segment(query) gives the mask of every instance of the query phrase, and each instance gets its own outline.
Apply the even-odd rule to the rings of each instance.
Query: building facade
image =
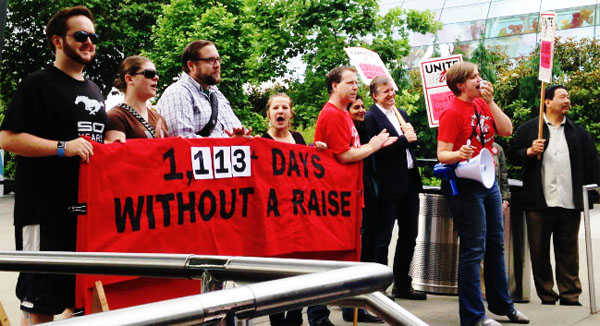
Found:
[[[451,54],[458,40],[460,48],[469,55],[475,48],[482,38],[487,46],[498,46],[512,57],[528,54],[537,46],[539,39],[538,29],[539,13],[545,11],[554,11],[557,15],[557,35],[562,37],[595,38],[600,34],[599,21],[595,19],[600,11],[597,0],[381,0],[380,5],[381,11],[385,12],[393,7],[400,7],[404,9],[429,10],[434,14],[435,18],[444,24],[443,29],[436,34],[415,34],[411,35],[412,52],[404,59],[409,68],[418,66],[420,61],[431,57],[434,51],[434,41],[436,37],[440,52],[444,56]]]

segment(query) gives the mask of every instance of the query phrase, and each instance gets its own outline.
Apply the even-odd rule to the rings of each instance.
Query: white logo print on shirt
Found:
[[[93,99],[91,99],[86,96],[77,96],[75,100],[76,105],[82,102],[84,103],[85,107],[85,109],[90,112],[89,113],[90,115],[94,115],[104,106],[103,103]]]

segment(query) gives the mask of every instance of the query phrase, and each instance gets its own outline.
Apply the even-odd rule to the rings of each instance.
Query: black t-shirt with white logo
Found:
[[[107,119],[102,92],[96,84],[88,80],[81,81],[74,79],[56,67],[51,67],[29,75],[19,86],[9,106],[0,129],[20,133],[27,133],[46,139],[67,141],[83,136],[88,136],[94,141],[103,143]],[[67,208],[77,203],[78,178],[80,157],[29,157],[17,156],[14,217],[16,226],[35,224],[63,219],[75,219],[74,215],[68,214]]]

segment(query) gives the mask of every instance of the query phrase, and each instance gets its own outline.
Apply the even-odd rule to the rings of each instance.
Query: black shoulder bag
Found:
[[[196,134],[203,137],[208,137],[216,125],[217,121],[218,109],[218,102],[216,94],[216,92],[214,92],[209,95],[209,101],[211,106],[211,110],[212,110],[210,118],[207,124],[198,132]]]

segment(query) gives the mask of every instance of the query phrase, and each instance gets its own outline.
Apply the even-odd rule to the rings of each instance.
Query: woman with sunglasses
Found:
[[[152,61],[146,57],[142,56],[130,56],[123,61],[120,65],[118,75],[114,82],[114,86],[125,94],[124,101],[111,109],[108,113],[108,124],[106,136],[106,142],[123,141],[128,138],[162,138],[167,136],[167,126],[163,119],[159,114],[148,108],[147,104],[147,100],[155,96],[158,79],[158,74]]]

